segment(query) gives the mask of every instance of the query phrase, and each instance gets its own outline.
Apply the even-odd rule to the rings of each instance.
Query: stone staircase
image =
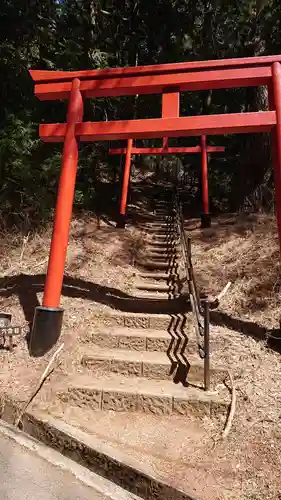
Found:
[[[174,212],[172,203],[165,200],[160,200],[156,205],[154,213],[154,220],[150,221],[143,225],[143,229],[147,237],[145,251],[139,258],[137,262],[139,269],[142,269],[135,284],[135,294],[138,298],[155,300],[159,301],[161,300],[166,302],[166,312],[180,312],[184,310],[185,306],[180,298],[179,289],[179,277],[178,273],[179,261],[179,238],[178,229],[174,219]]]
[[[159,200],[156,206],[154,217],[143,226],[147,239],[145,252],[138,260],[138,272],[135,285],[135,301],[144,304],[145,313],[112,311],[111,314],[97,314],[94,328],[83,338],[78,350],[79,361],[76,372],[68,378],[67,387],[59,391],[60,400],[69,405],[98,410],[121,412],[141,412],[162,415],[172,414],[187,415],[192,412],[199,416],[225,411],[226,401],[216,392],[203,392],[203,362],[199,357],[193,329],[192,316],[186,303],[180,295],[178,270],[180,257],[179,236],[173,218],[173,206],[164,200]],[[213,384],[221,380],[225,373],[213,367],[212,372]]]

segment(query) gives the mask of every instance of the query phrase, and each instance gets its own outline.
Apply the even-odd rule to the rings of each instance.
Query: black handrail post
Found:
[[[210,327],[210,320],[209,303],[207,298],[205,301],[204,299],[204,354],[205,352],[204,361],[204,390],[209,392],[210,388],[210,335],[209,337],[210,330],[209,325]]]

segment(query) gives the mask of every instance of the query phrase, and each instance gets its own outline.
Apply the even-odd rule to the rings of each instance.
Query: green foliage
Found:
[[[55,202],[61,157],[61,147],[39,143],[38,124],[43,121],[64,121],[66,109],[63,103],[40,103],[34,98],[32,83],[28,73],[28,68],[57,69],[79,69],[162,63],[167,62],[261,55],[281,52],[281,0],[240,0],[233,2],[226,0],[133,0],[29,0],[2,0],[0,16],[0,68],[1,72],[0,91],[1,110],[0,115],[0,207],[2,224],[19,223],[34,224],[49,216]],[[256,198],[257,189],[271,189],[272,179],[267,136],[228,137],[212,140],[227,146],[226,158],[213,158],[210,170],[210,186],[215,208],[236,209],[250,202],[252,194]],[[203,113],[234,112],[264,109],[266,98],[263,89],[233,89],[206,93],[188,93],[181,97],[181,113],[188,115]],[[81,146],[80,163],[75,201],[78,207],[92,209],[99,199],[97,188],[102,180],[115,178],[119,168],[116,157],[108,159],[106,153],[107,145],[90,144]],[[136,98],[117,98],[86,101],[85,119],[100,120],[160,116],[160,99],[156,96],[140,96]],[[198,173],[198,159],[189,167],[191,184]],[[195,144],[194,139],[173,139],[172,144]],[[173,159],[166,160],[166,166],[173,168]],[[183,158],[183,164],[191,162],[190,158]],[[143,144],[157,144],[145,140]]]

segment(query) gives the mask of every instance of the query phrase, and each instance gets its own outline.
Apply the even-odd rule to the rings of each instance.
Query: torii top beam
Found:
[[[275,62],[281,62],[281,55],[275,55],[271,56],[267,56],[240,58],[223,59],[204,61],[196,61],[176,63],[129,67],[121,68],[108,68],[96,70],[63,71],[41,70],[30,70],[29,72],[34,82],[37,83],[71,80],[78,77],[80,80],[89,79],[102,79],[116,77],[122,77],[126,76],[167,74],[189,72],[201,70],[238,68],[249,67],[270,66]]]
[[[266,85],[270,82],[271,74],[271,70],[269,66],[260,66],[258,67],[230,69],[175,73],[154,75],[136,76],[109,77],[102,79],[95,78],[89,79],[81,79],[80,88],[83,97],[88,98],[101,97],[124,96],[140,94],[161,94],[165,88],[173,88],[176,92],[195,91],[213,89]],[[35,95],[41,100],[55,100],[68,99],[71,91],[71,80],[70,78],[65,81],[52,82],[48,83],[37,83],[35,86]]]
[[[35,95],[41,100],[51,100],[66,99],[70,96],[71,83],[74,78],[80,78],[80,90],[84,98],[129,95],[162,93],[165,88],[173,88],[177,91],[184,91],[264,85],[268,84],[271,78],[271,67],[274,62],[281,62],[281,55],[277,56],[269,56],[249,58],[205,61],[125,68],[113,68],[101,70],[71,71],[52,71],[30,70],[30,74],[35,84]]]

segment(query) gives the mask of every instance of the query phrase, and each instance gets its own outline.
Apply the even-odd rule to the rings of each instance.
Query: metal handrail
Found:
[[[198,345],[199,357],[204,360],[204,388],[207,392],[210,388],[210,356],[209,333],[209,303],[207,299],[205,299],[202,305],[193,270],[191,254],[191,238],[188,237],[184,229],[184,220],[182,208],[177,192],[175,198],[176,217],[180,238],[186,274],[186,278],[188,285],[191,307],[194,319],[194,322]]]

